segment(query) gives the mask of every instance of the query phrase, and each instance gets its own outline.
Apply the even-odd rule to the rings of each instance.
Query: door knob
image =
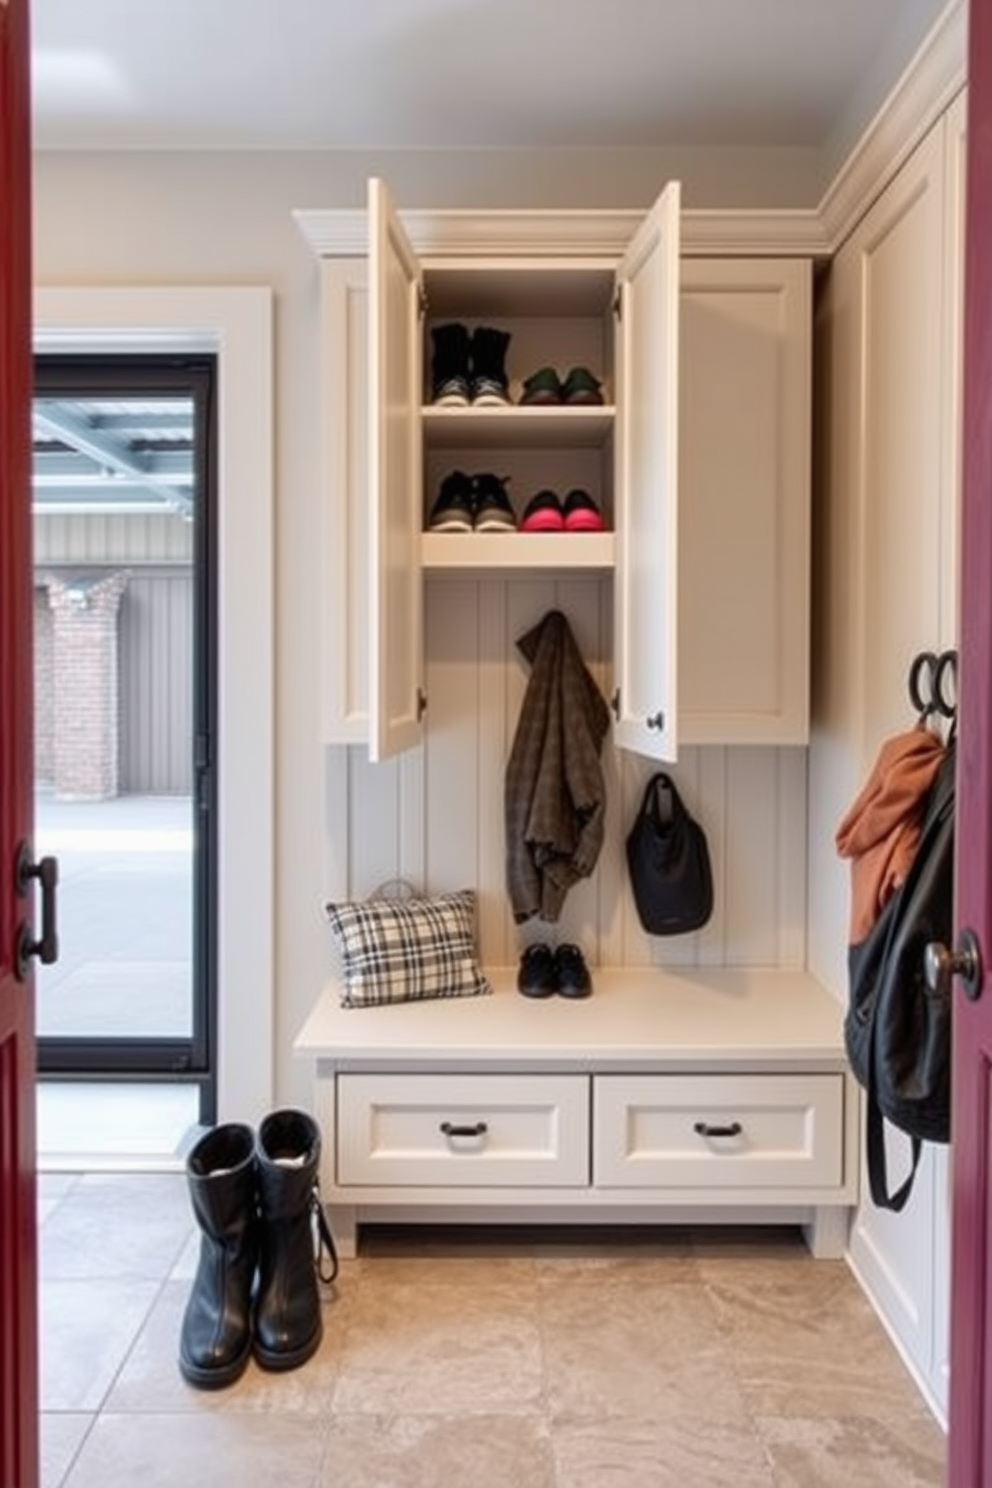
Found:
[[[961,979],[964,993],[973,1002],[980,995],[983,979],[983,969],[978,941],[974,931],[965,928],[960,934],[956,948],[953,952],[940,942],[929,942],[924,949],[924,972],[927,985],[931,992],[950,995],[952,979],[956,976]]]
[[[44,964],[52,964],[57,960],[58,952],[56,921],[56,889],[58,877],[58,865],[56,857],[46,856],[36,863],[32,861],[30,845],[22,840],[16,856],[14,879],[16,891],[20,897],[26,897],[30,890],[32,879],[38,879],[41,885],[42,897],[42,931],[40,939],[35,939],[30,924],[22,920],[18,927],[15,951],[15,975],[20,982],[26,980],[30,958],[37,957]]]

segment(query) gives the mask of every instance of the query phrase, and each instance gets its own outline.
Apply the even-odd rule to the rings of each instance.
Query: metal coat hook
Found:
[[[910,666],[908,685],[910,700],[918,715],[918,721],[922,726],[935,717],[948,721],[953,729],[957,711],[957,651],[952,649],[938,653],[926,651],[917,654]]]

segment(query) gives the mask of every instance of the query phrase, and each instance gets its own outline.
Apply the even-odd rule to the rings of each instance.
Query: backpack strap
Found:
[[[893,1194],[889,1194],[884,1128],[884,1117],[870,1088],[866,1102],[866,1150],[870,1192],[874,1204],[879,1208],[900,1212],[904,1209],[913,1186],[922,1151],[922,1140],[915,1136],[910,1137],[912,1157],[910,1172],[898,1190]]]

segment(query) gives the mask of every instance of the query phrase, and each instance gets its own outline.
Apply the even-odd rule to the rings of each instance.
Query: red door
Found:
[[[19,844],[30,838],[32,767],[31,582],[29,511],[31,371],[30,174],[28,82],[28,0],[0,0],[0,521],[0,1488],[38,1488],[36,1270],[34,1144],[34,1009],[31,977],[19,980],[16,963],[18,926],[31,917],[32,898],[18,892],[15,862]]]
[[[970,7],[967,153],[964,416],[962,526],[959,786],[957,816],[957,924],[975,931],[987,965],[992,957],[992,3],[973,0]],[[949,1488],[988,1488],[992,1483],[992,1082],[992,969],[989,965],[978,1000],[971,1000],[958,980],[954,1006],[953,1204],[950,1427],[947,1479]]]

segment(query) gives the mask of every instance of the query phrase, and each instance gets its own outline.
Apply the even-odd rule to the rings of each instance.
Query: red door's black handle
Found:
[[[26,897],[30,890],[32,879],[38,879],[41,886],[41,903],[42,931],[40,938],[35,939],[30,924],[23,920],[18,928],[15,952],[15,975],[20,981],[26,980],[30,958],[37,957],[44,965],[52,964],[57,960],[58,952],[56,917],[56,889],[58,878],[58,865],[56,857],[46,856],[37,863],[32,861],[30,845],[26,842],[21,842],[15,864],[15,888],[20,897]]]

